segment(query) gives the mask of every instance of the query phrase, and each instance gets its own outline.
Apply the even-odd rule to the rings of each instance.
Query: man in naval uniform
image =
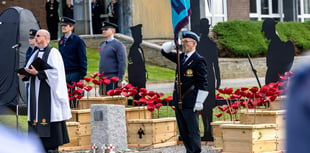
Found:
[[[197,43],[200,41],[198,35],[193,32],[189,31],[182,31],[182,41],[183,53],[180,54],[180,59],[183,59],[180,62],[180,73],[182,104],[182,109],[179,105],[179,94],[177,82],[174,87],[173,98],[173,104],[175,108],[175,112],[180,135],[182,139],[186,149],[187,153],[201,153],[201,142],[199,126],[199,113],[203,108],[203,104],[205,100],[208,95],[207,86],[208,86],[207,79],[207,64],[205,58],[199,54],[196,50]],[[161,54],[173,62],[177,64],[177,53],[171,51],[175,46],[174,42],[165,42],[162,46]]]
[[[84,82],[84,77],[86,76],[87,72],[87,63],[86,50],[86,46],[83,40],[72,32],[74,28],[75,20],[72,19],[67,17],[62,17],[60,21],[61,26],[63,34],[64,34],[61,38],[58,43],[58,47],[63,59],[64,64],[65,68],[66,78],[66,82],[71,85],[75,82]],[[72,107],[76,107],[76,103],[74,100],[74,106],[70,106]]]
[[[36,133],[41,140],[46,152],[58,152],[58,147],[69,142],[69,139],[65,121],[71,118],[71,114],[68,97],[67,89],[65,79],[65,73],[63,61],[61,55],[57,49],[53,48],[49,45],[50,39],[50,35],[47,30],[41,29],[36,33],[35,39],[39,49],[31,56],[24,69],[29,75],[18,74],[21,79],[30,81],[30,86],[28,90],[28,131]],[[38,57],[44,61],[36,62]],[[35,62],[37,67],[33,66]]]

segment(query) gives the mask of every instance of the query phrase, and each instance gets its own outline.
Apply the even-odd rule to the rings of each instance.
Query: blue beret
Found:
[[[193,39],[198,43],[200,39],[198,35],[196,33],[189,31],[183,31],[182,33],[182,37],[185,38],[192,38]]]

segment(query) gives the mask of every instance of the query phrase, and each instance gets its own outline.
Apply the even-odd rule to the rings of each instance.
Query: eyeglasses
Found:
[[[47,35],[41,35],[37,34],[36,37],[40,37],[45,36]]]

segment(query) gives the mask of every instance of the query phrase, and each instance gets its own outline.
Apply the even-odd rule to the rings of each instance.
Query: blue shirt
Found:
[[[124,45],[119,40],[115,39],[110,39],[100,45],[100,56],[99,73],[105,72],[104,73],[104,74],[109,75],[109,74],[117,76],[120,80],[123,80],[123,77],[125,73],[126,65],[126,57],[127,57],[126,53],[126,49]]]

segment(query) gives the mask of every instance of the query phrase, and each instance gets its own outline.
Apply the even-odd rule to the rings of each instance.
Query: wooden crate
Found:
[[[216,122],[211,122],[211,124],[213,128],[214,145],[215,148],[222,148],[222,142],[223,140],[222,135],[222,131],[220,127],[220,125],[225,124],[234,124],[234,123],[238,124],[240,122],[238,121],[214,121]]]
[[[246,110],[242,110],[240,113],[240,122],[241,124],[277,124],[277,126],[282,127],[284,127],[285,123],[285,110],[267,110],[261,109],[255,110],[251,109],[247,111]],[[255,119],[255,123],[254,122],[254,117]]]
[[[67,128],[68,133],[70,142],[67,144],[65,144],[61,147],[67,147],[78,146],[79,140],[78,142],[79,132],[79,127],[80,123],[76,122],[66,122]]]
[[[166,117],[168,118],[148,119],[137,119],[127,120],[127,133],[128,147],[132,147],[137,148],[141,147],[156,148],[169,146],[176,145],[177,143],[177,132],[176,134],[177,127],[176,122],[176,118],[172,117]],[[144,130],[144,135],[142,135],[142,138],[139,138],[138,131],[140,128]]]
[[[126,108],[126,120],[137,119],[151,119],[152,117],[152,112],[148,111],[146,107],[147,106],[142,106],[140,107],[134,107]]]
[[[79,109],[73,110],[75,109],[71,110],[72,116],[71,120],[70,118],[69,121],[73,121],[78,122],[81,124],[90,124],[91,120],[90,111],[90,109],[85,109],[77,110]]]
[[[224,124],[220,126],[222,130],[223,136],[223,152],[221,153],[254,153],[274,151],[279,151],[278,144],[278,140],[276,132],[276,125],[274,124]]]
[[[272,110],[285,110],[285,106],[286,96],[281,96],[277,98],[274,102],[270,102],[269,108],[267,109]]]
[[[101,96],[99,97],[84,97],[80,100],[79,104],[79,108],[82,109],[89,109],[91,104],[107,104],[124,105],[126,107],[128,106],[128,102],[126,97],[120,96],[105,96],[101,97]]]

